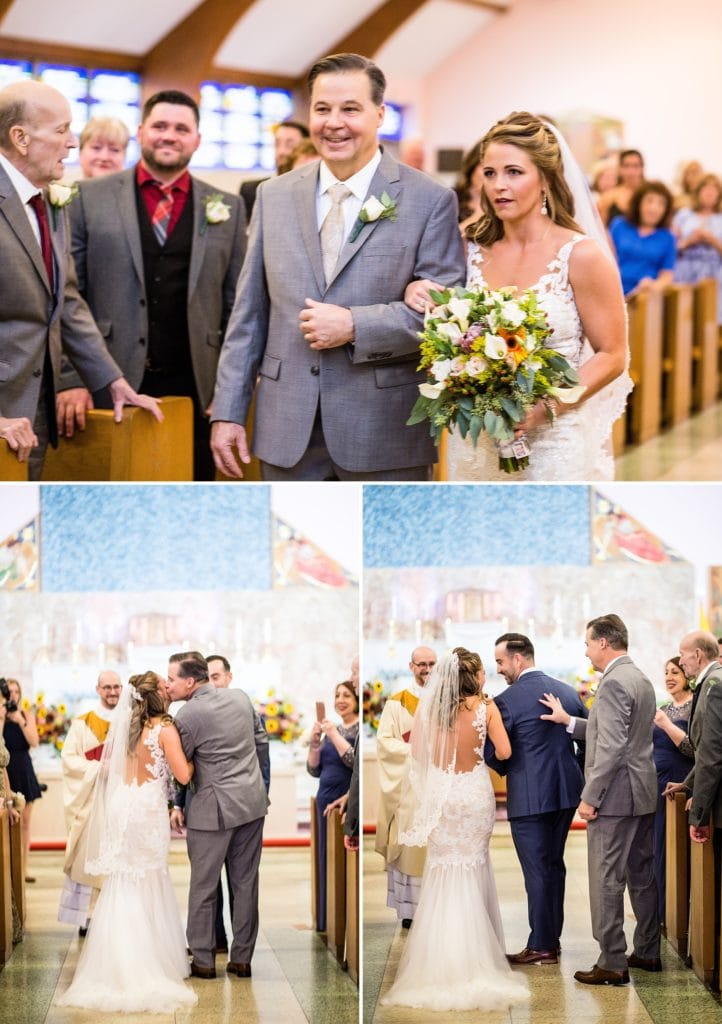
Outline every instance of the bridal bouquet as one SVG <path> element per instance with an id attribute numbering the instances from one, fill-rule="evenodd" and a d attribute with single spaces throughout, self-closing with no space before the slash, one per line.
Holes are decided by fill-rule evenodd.
<path id="1" fill-rule="evenodd" d="M 421 369 L 427 370 L 427 381 L 419 386 L 420 395 L 406 424 L 411 425 L 430 420 L 430 432 L 437 446 L 445 429 L 457 427 L 462 438 L 469 437 L 475 448 L 482 430 L 498 445 L 500 469 L 511 474 L 529 465 L 530 449 L 526 437 L 515 439 L 514 429 L 540 399 L 545 402 L 550 423 L 555 419 L 550 399 L 568 403 L 576 402 L 584 390 L 574 369 L 562 355 L 544 345 L 552 332 L 545 312 L 532 289 L 518 293 L 514 287 L 493 290 L 448 289 L 443 292 L 431 291 L 435 306 L 427 311 L 421 337 Z"/>

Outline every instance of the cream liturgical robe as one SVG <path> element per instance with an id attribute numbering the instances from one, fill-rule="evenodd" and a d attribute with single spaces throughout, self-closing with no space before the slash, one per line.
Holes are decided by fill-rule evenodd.
<path id="1" fill-rule="evenodd" d="M 385 859 L 387 868 L 393 868 L 407 875 L 420 877 L 423 873 L 426 854 L 426 848 L 405 846 L 399 843 L 399 834 L 411 826 L 414 810 L 414 794 L 406 784 L 410 766 L 410 748 L 408 740 L 413 723 L 413 716 L 418 705 L 418 697 L 409 690 L 404 690 L 392 696 L 386 701 L 379 722 L 377 734 L 377 751 L 380 792 L 375 848 Z"/>
<path id="2" fill-rule="evenodd" d="M 94 784 L 100 764 L 99 756 L 108 733 L 112 711 L 94 710 L 75 718 L 67 735 L 61 754 L 63 770 L 65 819 L 68 832 L 64 870 L 73 882 L 91 887 L 98 885 L 98 878 L 85 874 L 85 862 L 87 839 L 87 827 L 92 801 Z M 105 713 L 109 718 L 101 717 Z"/>

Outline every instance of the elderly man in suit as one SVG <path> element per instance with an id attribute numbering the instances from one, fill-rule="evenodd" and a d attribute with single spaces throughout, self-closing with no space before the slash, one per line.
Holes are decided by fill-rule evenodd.
<path id="1" fill-rule="evenodd" d="M 657 801 L 657 783 L 652 751 L 652 733 L 656 702 L 653 686 L 627 655 L 628 633 L 624 622 L 613 613 L 590 620 L 586 632 L 586 651 L 593 667 L 604 673 L 587 721 L 569 715 L 552 694 L 543 700 L 552 713 L 542 717 L 565 724 L 574 739 L 586 739 L 585 782 L 578 813 L 587 823 L 589 885 L 593 935 L 602 949 L 597 964 L 588 971 L 577 971 L 574 976 L 580 983 L 596 985 L 620 985 L 629 983 L 628 966 L 654 972 L 661 970 L 658 907 L 653 858 L 654 819 Z M 632 955 L 627 956 L 624 929 L 624 895 L 625 881 L 636 918 Z"/>
<path id="2" fill-rule="evenodd" d="M 233 936 L 226 972 L 239 977 L 250 977 L 252 957 L 258 930 L 258 877 L 264 820 L 269 802 L 259 762 L 268 759 L 268 739 L 264 729 L 256 724 L 253 706 L 243 690 L 218 688 L 209 683 L 207 662 L 202 655 L 195 651 L 172 654 L 168 669 L 167 690 L 171 701 L 186 700 L 175 719 L 186 758 L 194 762 L 193 794 L 187 813 L 187 843 L 191 866 L 187 931 L 187 940 L 192 954 L 191 973 L 198 978 L 215 978 L 215 930 L 217 887 L 223 863 L 227 864 L 234 900 L 232 924 Z"/>
<path id="3" fill-rule="evenodd" d="M 117 421 L 121 420 L 123 404 L 135 404 L 151 409 L 158 419 L 162 418 L 155 402 L 135 393 L 110 355 L 87 307 L 78 293 L 64 205 L 69 195 L 50 191 L 50 185 L 64 175 L 63 160 L 77 144 L 70 130 L 71 114 L 69 103 L 54 87 L 28 79 L 0 89 L 0 245 L 3 255 L 3 270 L 0 276 L 0 434 L 24 462 L 30 455 L 30 479 L 39 479 L 47 443 L 57 444 L 55 396 L 63 350 L 89 389 L 108 388 Z"/>
<path id="4" fill-rule="evenodd" d="M 80 184 L 78 199 L 71 205 L 72 243 L 80 288 L 114 356 L 132 384 L 155 396 L 178 395 L 191 397 L 194 407 L 194 476 L 197 481 L 215 479 L 207 412 L 215 384 L 217 363 L 245 251 L 246 225 L 242 202 L 228 193 L 221 193 L 188 173 L 188 164 L 200 144 L 198 107 L 194 100 L 183 92 L 168 89 L 147 99 L 138 133 L 142 159 L 135 168 Z M 69 436 L 92 404 L 107 405 L 107 396 L 78 389 L 79 380 L 70 367 L 65 367 L 58 401 L 60 426 Z"/>
<path id="5" fill-rule="evenodd" d="M 525 949 L 507 957 L 512 964 L 556 964 L 564 916 L 565 877 L 564 850 L 570 826 L 580 799 L 584 781 L 571 737 L 562 730 L 550 729 L 541 719 L 540 701 L 548 692 L 555 696 L 570 715 L 586 719 L 586 709 L 572 687 L 548 676 L 534 666 L 534 645 L 526 635 L 506 632 L 495 641 L 495 658 L 498 672 L 506 679 L 509 688 L 495 698 L 511 743 L 512 757 L 503 761 L 487 756 L 487 764 L 507 779 L 507 814 L 515 847 L 522 869 L 527 895 L 530 932 Z"/>
<path id="6" fill-rule="evenodd" d="M 254 449 L 266 480 L 427 480 L 436 454 L 426 425 L 405 426 L 418 394 L 421 315 L 403 304 L 405 287 L 414 279 L 427 277 L 455 284 L 465 277 L 455 194 L 419 172 L 404 166 L 379 149 L 377 133 L 383 119 L 384 74 L 374 63 L 356 54 L 340 54 L 319 60 L 308 73 L 311 96 L 310 131 L 322 159 L 261 184 L 251 225 L 249 248 L 220 362 L 213 406 L 213 449 L 217 466 L 231 476 L 243 475 L 232 448 L 236 445 L 242 462 L 250 462 L 245 428 L 258 373 L 254 420 Z"/>

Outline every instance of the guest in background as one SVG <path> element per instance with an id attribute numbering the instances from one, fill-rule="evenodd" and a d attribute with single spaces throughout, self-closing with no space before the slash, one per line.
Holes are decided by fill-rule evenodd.
<path id="1" fill-rule="evenodd" d="M 6 716 L 3 731 L 3 739 L 10 755 L 10 759 L 7 770 L 11 788 L 16 793 L 22 793 L 26 801 L 22 814 L 25 882 L 34 883 L 36 878 L 28 875 L 28 859 L 30 843 L 30 830 L 33 802 L 42 797 L 41 788 L 34 770 L 29 750 L 38 746 L 39 738 L 35 716 L 29 708 L 22 709 L 22 692 L 19 682 L 14 679 L 7 679 L 8 694 Z"/>
<path id="2" fill-rule="evenodd" d="M 463 237 L 467 227 L 479 219 L 482 213 L 481 202 L 481 195 L 483 180 L 483 170 L 481 160 L 481 141 L 479 141 L 464 155 L 459 176 L 454 186 L 458 201 L 460 229 Z"/>
<path id="3" fill-rule="evenodd" d="M 354 762 L 354 747 L 358 731 L 359 700 L 350 680 L 338 684 L 335 691 L 334 706 L 336 713 L 341 719 L 342 725 L 338 726 L 328 718 L 313 724 L 307 764 L 308 774 L 320 779 L 315 804 L 318 843 L 317 850 L 319 877 L 316 912 L 317 931 L 326 932 L 326 806 L 349 792 Z"/>
<path id="4" fill-rule="evenodd" d="M 86 124 L 79 137 L 79 160 L 84 179 L 95 178 L 123 170 L 129 138 L 129 132 L 127 126 L 117 118 L 109 117 L 93 117 Z"/>
<path id="5" fill-rule="evenodd" d="M 605 207 L 608 195 L 617 187 L 619 177 L 619 161 L 617 155 L 611 155 L 598 160 L 593 166 L 589 178 L 592 192 L 596 200 L 601 215 L 604 221 Z"/>
<path id="6" fill-rule="evenodd" d="M 692 194 L 690 206 L 677 210 L 672 223 L 672 229 L 677 241 L 677 258 L 674 271 L 674 280 L 681 283 L 694 284 L 705 278 L 714 278 L 718 284 L 718 323 L 722 324 L 722 211 L 722 184 L 716 175 L 708 174 L 702 176 Z"/>
<path id="7" fill-rule="evenodd" d="M 658 798 L 654 830 L 654 863 L 658 894 L 659 916 L 660 923 L 664 924 L 666 920 L 666 798 L 662 795 L 668 783 L 685 778 L 694 759 L 694 751 L 687 734 L 693 699 L 689 683 L 680 665 L 680 657 L 674 656 L 667 661 L 665 667 L 665 686 L 672 700 L 657 710 L 654 719 L 653 742 L 653 755 L 657 772 Z"/>
<path id="8" fill-rule="evenodd" d="M 13 793 L 8 777 L 7 768 L 10 759 L 10 755 L 3 738 L 4 725 L 6 720 L 6 703 L 0 699 L 0 809 L 4 808 L 7 812 L 11 826 L 20 823 L 21 814 L 18 808 L 22 806 L 22 798 Z M 14 945 L 22 939 L 23 931 L 13 891 L 11 886 L 12 916 L 12 940 Z"/>
<path id="9" fill-rule="evenodd" d="M 679 209 L 692 206 L 695 192 L 705 175 L 704 169 L 701 163 L 697 160 L 692 160 L 682 165 L 680 176 L 680 184 L 679 191 L 675 199 L 675 207 Z"/>
<path id="10" fill-rule="evenodd" d="M 401 163 L 414 168 L 420 171 L 424 171 L 425 167 L 425 149 L 423 141 L 418 138 L 410 138 L 401 140 L 399 147 L 399 159 Z"/>
<path id="11" fill-rule="evenodd" d="M 605 223 L 610 224 L 616 217 L 626 215 L 629 209 L 633 195 L 641 187 L 645 180 L 644 173 L 644 160 L 639 150 L 629 149 L 620 151 L 619 158 L 619 180 L 617 186 L 606 193 L 600 212 Z"/>
<path id="12" fill-rule="evenodd" d="M 313 142 L 309 139 L 304 139 L 296 146 L 287 159 L 279 173 L 285 173 L 296 168 L 320 159 L 320 156 Z"/>
<path id="13" fill-rule="evenodd" d="M 644 183 L 633 195 L 627 215 L 615 218 L 610 225 L 610 233 L 616 252 L 625 296 L 629 296 L 632 292 L 664 287 L 672 283 L 676 258 L 676 245 L 674 236 L 669 228 L 673 207 L 673 198 L 668 188 L 661 181 L 650 181 Z"/>
<path id="14" fill-rule="evenodd" d="M 289 157 L 295 148 L 305 139 L 309 138 L 309 128 L 304 124 L 298 121 L 288 120 L 278 124 L 273 130 L 274 140 L 274 154 L 277 174 L 281 174 L 290 169 L 287 165 Z M 247 223 L 250 224 L 251 217 L 259 185 L 268 177 L 247 180 L 241 183 L 240 190 L 240 196 L 245 209 Z"/>

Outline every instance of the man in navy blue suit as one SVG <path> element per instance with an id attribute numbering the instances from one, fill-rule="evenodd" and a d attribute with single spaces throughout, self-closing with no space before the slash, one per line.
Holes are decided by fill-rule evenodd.
<path id="1" fill-rule="evenodd" d="M 564 850 L 567 836 L 584 784 L 583 773 L 577 761 L 571 736 L 564 730 L 552 730 L 540 717 L 544 710 L 539 699 L 552 692 L 572 716 L 586 718 L 587 711 L 573 687 L 547 676 L 534 666 L 534 646 L 527 636 L 507 632 L 496 640 L 495 651 L 497 669 L 505 678 L 510 687 L 495 699 L 511 742 L 512 756 L 505 762 L 486 756 L 487 763 L 498 773 L 507 777 L 507 810 L 512 836 L 524 877 L 528 901 L 530 933 L 525 949 L 507 957 L 512 964 L 557 964 L 560 946 L 559 942 L 563 924 L 565 881 Z"/>

